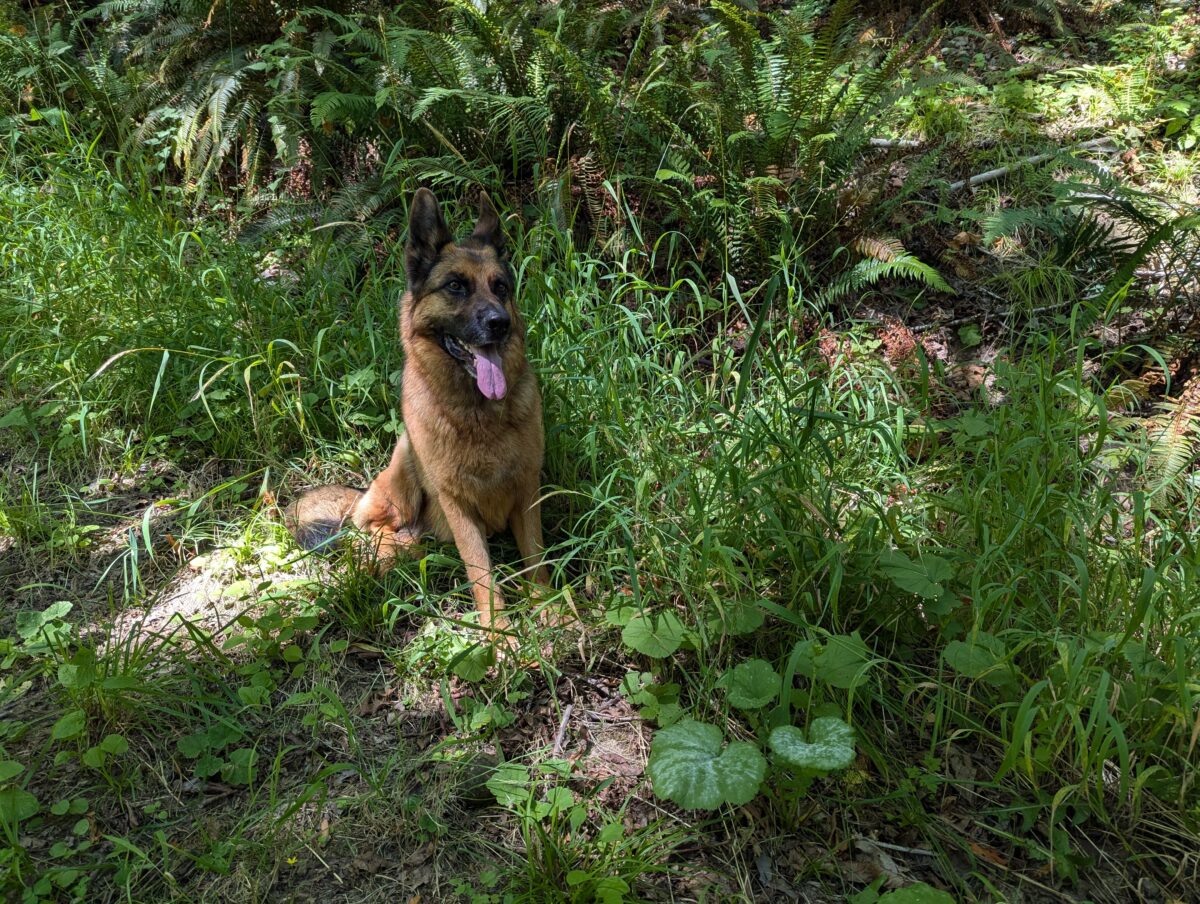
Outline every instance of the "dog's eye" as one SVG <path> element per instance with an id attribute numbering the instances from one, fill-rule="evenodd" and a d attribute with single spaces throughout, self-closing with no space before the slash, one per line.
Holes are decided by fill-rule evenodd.
<path id="1" fill-rule="evenodd" d="M 509 294 L 509 288 L 506 283 L 498 282 L 493 287 L 493 292 L 501 301 L 507 298 Z"/>
<path id="2" fill-rule="evenodd" d="M 449 281 L 446 285 L 446 289 L 453 294 L 464 294 L 466 291 L 466 286 L 461 280 L 456 279 Z"/>

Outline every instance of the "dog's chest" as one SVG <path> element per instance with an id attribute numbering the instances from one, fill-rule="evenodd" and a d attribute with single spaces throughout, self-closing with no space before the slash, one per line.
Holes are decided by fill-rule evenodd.
<path id="1" fill-rule="evenodd" d="M 543 454 L 540 415 L 535 396 L 522 391 L 502 413 L 485 416 L 416 404 L 413 397 L 406 398 L 405 420 L 427 489 L 436 496 L 449 495 L 475 510 L 492 531 L 503 527 L 514 506 L 536 488 Z"/>

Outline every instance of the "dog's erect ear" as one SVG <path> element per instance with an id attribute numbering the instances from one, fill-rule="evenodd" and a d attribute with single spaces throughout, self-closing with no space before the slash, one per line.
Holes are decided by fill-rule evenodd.
<path id="1" fill-rule="evenodd" d="M 498 254 L 503 254 L 505 242 L 499 216 L 487 193 L 483 192 L 480 196 L 479 209 L 479 217 L 471 236 L 472 238 L 492 246 Z"/>
<path id="2" fill-rule="evenodd" d="M 406 266 L 410 287 L 424 280 L 429 274 L 442 248 L 453 240 L 435 196 L 428 188 L 419 188 L 413 198 L 410 213 L 410 221 L 406 253 Z"/>

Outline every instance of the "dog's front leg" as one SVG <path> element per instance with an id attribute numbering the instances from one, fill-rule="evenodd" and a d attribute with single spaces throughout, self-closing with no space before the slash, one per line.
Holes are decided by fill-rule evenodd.
<path id="1" fill-rule="evenodd" d="M 526 571 L 536 583 L 531 590 L 532 599 L 539 602 L 545 600 L 550 593 L 550 579 L 548 571 L 544 564 L 544 550 L 539 498 L 535 494 L 523 504 L 517 506 L 510 517 L 510 526 L 523 558 Z M 556 607 L 542 606 L 538 611 L 538 617 L 545 626 L 561 626 L 569 624 L 573 619 Z"/>
<path id="2" fill-rule="evenodd" d="M 468 579 L 472 585 L 472 591 L 480 617 L 480 624 L 494 632 L 507 628 L 507 621 L 503 615 L 504 601 L 496 586 L 491 566 L 487 543 L 482 526 L 453 500 L 443 498 L 438 501 L 465 566 Z"/>
<path id="3" fill-rule="evenodd" d="M 544 586 L 549 586 L 549 574 L 543 563 L 544 550 L 539 498 L 535 495 L 524 503 L 517 506 L 510 517 L 510 527 L 523 559 L 527 573 L 538 583 Z"/>

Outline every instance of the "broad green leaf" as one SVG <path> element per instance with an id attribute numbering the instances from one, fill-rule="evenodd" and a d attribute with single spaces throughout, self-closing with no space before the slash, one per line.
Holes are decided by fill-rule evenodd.
<path id="1" fill-rule="evenodd" d="M 684 626 L 678 617 L 672 612 L 663 612 L 656 616 L 646 615 L 634 616 L 622 630 L 622 639 L 626 645 L 637 652 L 652 658 L 662 658 L 670 655 L 678 649 L 684 636 Z"/>
<path id="2" fill-rule="evenodd" d="M 761 659 L 752 659 L 740 664 L 723 675 L 719 682 L 727 691 L 729 703 L 734 707 L 745 710 L 756 709 L 767 705 L 777 698 L 780 688 L 780 676 L 769 663 Z"/>
<path id="3" fill-rule="evenodd" d="M 40 612 L 32 612 L 26 611 L 18 613 L 16 619 L 16 626 L 18 634 L 25 640 L 30 640 L 36 637 L 43 627 L 51 622 L 64 617 L 72 609 L 72 604 L 68 601 L 59 601 L 50 605 L 47 609 Z"/>
<path id="4" fill-rule="evenodd" d="M 946 892 L 934 888 L 925 883 L 917 883 L 912 885 L 886 893 L 878 899 L 878 904 L 956 904 L 955 898 Z"/>
<path id="5" fill-rule="evenodd" d="M 195 767 L 195 773 L 199 778 L 206 779 L 216 774 L 221 771 L 225 764 L 221 758 L 206 752 L 197 761 Z"/>
<path id="6" fill-rule="evenodd" d="M 244 737 L 245 733 L 241 728 L 222 722 L 217 722 L 207 730 L 208 746 L 214 750 L 221 750 L 239 741 Z"/>
<path id="7" fill-rule="evenodd" d="M 596 835 L 596 842 L 603 844 L 613 844 L 622 840 L 625 835 L 625 829 L 623 824 L 617 820 L 606 824 Z"/>
<path id="8" fill-rule="evenodd" d="M 856 632 L 850 635 L 834 635 L 828 638 L 815 662 L 815 678 L 840 689 L 852 689 L 863 682 L 870 658 L 870 652 L 860 635 Z"/>
<path id="9" fill-rule="evenodd" d="M 527 767 L 518 763 L 509 762 L 500 765 L 488 779 L 486 785 L 501 806 L 514 806 L 528 800 L 529 795 L 528 788 L 530 780 L 530 775 Z"/>
<path id="10" fill-rule="evenodd" d="M 451 661 L 450 668 L 453 674 L 465 681 L 472 683 L 480 682 L 486 675 L 488 668 L 494 664 L 495 656 L 494 649 L 489 645 L 482 644 L 473 647 L 469 647 Z"/>
<path id="11" fill-rule="evenodd" d="M 627 899 L 626 897 L 630 890 L 629 884 L 622 879 L 615 877 L 602 877 L 596 881 L 594 888 L 594 896 L 597 904 L 623 904 Z"/>
<path id="12" fill-rule="evenodd" d="M 799 641 L 792 650 L 797 674 L 843 689 L 853 689 L 864 681 L 871 659 L 871 653 L 859 634 L 856 632 L 850 635 L 833 635 L 822 644 L 809 640 Z"/>
<path id="13" fill-rule="evenodd" d="M 940 599 L 944 591 L 943 583 L 953 577 L 953 569 L 948 561 L 932 554 L 921 554 L 919 561 L 914 561 L 903 553 L 896 550 L 888 550 L 880 556 L 880 567 L 891 579 L 894 584 L 901 589 L 930 600 Z"/>
<path id="14" fill-rule="evenodd" d="M 735 601 L 729 605 L 721 608 L 719 612 L 708 620 L 708 628 L 715 633 L 722 633 L 728 636 L 738 636 L 753 633 L 763 624 L 764 614 L 756 600 L 743 599 Z"/>
<path id="15" fill-rule="evenodd" d="M 197 731 L 178 739 L 175 746 L 183 756 L 190 758 L 197 758 L 209 747 L 210 741 L 207 731 Z"/>
<path id="16" fill-rule="evenodd" d="M 660 181 L 679 180 L 690 184 L 691 180 L 687 175 L 667 168 L 659 168 L 655 174 L 655 180 Z"/>
<path id="17" fill-rule="evenodd" d="M 14 427 L 27 427 L 31 426 L 31 421 L 24 406 L 17 406 L 9 411 L 0 418 L 0 429 L 4 429 Z"/>
<path id="18" fill-rule="evenodd" d="M 222 778 L 228 783 L 236 785 L 247 785 L 253 783 L 256 773 L 255 765 L 258 755 L 256 749 L 246 747 L 234 749 L 228 753 L 228 763 L 224 764 L 221 769 Z"/>
<path id="19" fill-rule="evenodd" d="M 125 753 L 129 750 L 129 745 L 127 741 L 122 735 L 116 734 L 109 734 L 100 742 L 99 747 L 107 753 L 114 755 L 120 755 Z"/>
<path id="20" fill-rule="evenodd" d="M 0 821 L 9 825 L 36 815 L 39 809 L 39 804 L 36 797 L 28 791 L 16 788 L 0 789 Z"/>
<path id="21" fill-rule="evenodd" d="M 803 731 L 793 726 L 781 726 L 774 729 L 769 738 L 769 746 L 781 758 L 793 766 L 823 772 L 846 768 L 853 762 L 855 754 L 853 729 L 840 718 L 827 716 L 815 719 L 810 727 L 807 741 Z"/>
<path id="22" fill-rule="evenodd" d="M 24 765 L 19 762 L 11 760 L 0 761 L 0 782 L 8 781 L 23 772 L 25 768 Z"/>
<path id="23" fill-rule="evenodd" d="M 95 680 L 94 652 L 87 650 L 81 650 L 71 661 L 61 663 L 58 669 L 58 679 L 64 688 L 73 689 L 81 689 L 91 686 Z"/>
<path id="24" fill-rule="evenodd" d="M 237 688 L 236 692 L 239 699 L 246 707 L 265 705 L 269 698 L 269 692 L 267 688 L 257 685 L 245 685 Z"/>
<path id="25" fill-rule="evenodd" d="M 1015 679 L 1013 666 L 1006 660 L 1007 651 L 1002 640 L 988 633 L 980 631 L 966 641 L 953 641 L 948 644 L 943 652 L 943 659 L 953 670 L 969 678 L 982 680 L 992 685 L 1001 686 L 1009 684 Z"/>
<path id="26" fill-rule="evenodd" d="M 958 427 L 968 439 L 977 439 L 988 435 L 994 432 L 996 426 L 993 417 L 977 412 L 969 412 L 959 417 L 956 422 Z"/>
<path id="27" fill-rule="evenodd" d="M 657 712 L 655 717 L 660 727 L 667 727 L 679 721 L 683 715 L 683 709 L 678 703 L 665 703 L 657 705 Z"/>
<path id="28" fill-rule="evenodd" d="M 535 809 L 535 815 L 539 818 L 546 818 L 564 812 L 574 805 L 574 796 L 569 789 L 562 787 L 555 787 L 547 790 L 545 800 L 538 803 Z"/>
<path id="29" fill-rule="evenodd" d="M 629 621 L 638 615 L 639 611 L 637 607 L 632 605 L 622 605 L 605 610 L 605 621 L 609 624 L 615 627 L 625 627 Z"/>
<path id="30" fill-rule="evenodd" d="M 722 749 L 722 732 L 718 727 L 691 720 L 686 720 L 658 732 L 653 741 L 647 771 L 650 776 L 655 794 L 688 809 L 715 809 L 726 803 L 738 805 L 746 803 L 755 797 L 765 773 L 766 761 L 757 748 L 748 742 L 734 742 Z"/>
<path id="31" fill-rule="evenodd" d="M 997 658 L 993 652 L 980 644 L 955 640 L 949 643 L 943 652 L 943 657 L 947 664 L 957 672 L 970 678 L 978 678 L 997 663 Z"/>
<path id="32" fill-rule="evenodd" d="M 73 738 L 79 735 L 84 729 L 86 722 L 85 713 L 81 710 L 77 709 L 68 712 L 54 723 L 50 736 L 54 740 L 64 740 Z"/>

